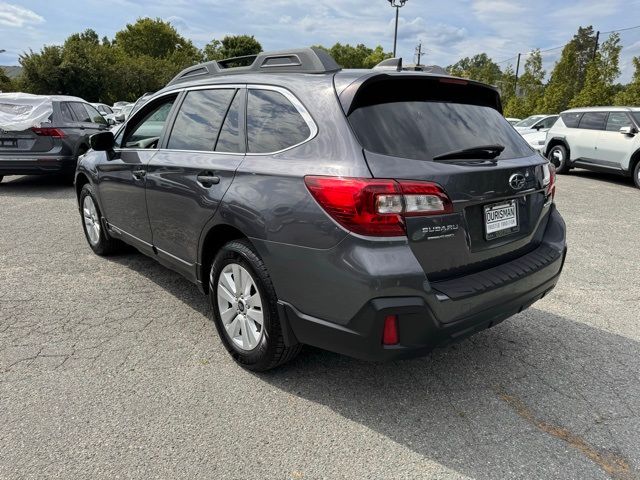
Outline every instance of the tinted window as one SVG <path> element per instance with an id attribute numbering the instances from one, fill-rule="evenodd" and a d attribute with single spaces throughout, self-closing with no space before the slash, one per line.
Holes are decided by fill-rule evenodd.
<path id="1" fill-rule="evenodd" d="M 613 112 L 609 114 L 606 126 L 606 130 L 609 131 L 618 132 L 621 128 L 633 126 L 633 124 L 627 114 L 623 112 Z"/>
<path id="2" fill-rule="evenodd" d="M 640 112 L 633 112 L 632 115 L 637 123 L 640 124 Z"/>
<path id="3" fill-rule="evenodd" d="M 579 128 L 584 129 L 601 130 L 604 128 L 604 124 L 607 117 L 607 112 L 589 112 L 584 114 L 579 124 Z"/>
<path id="4" fill-rule="evenodd" d="M 237 92 L 228 112 L 219 135 L 215 149 L 217 152 L 244 153 L 244 139 L 241 134 L 240 123 L 241 93 Z"/>
<path id="5" fill-rule="evenodd" d="M 545 129 L 549 129 L 554 125 L 557 120 L 558 117 L 553 116 L 545 119 L 542 123 L 542 128 Z"/>
<path id="6" fill-rule="evenodd" d="M 567 114 L 562 114 L 561 117 L 566 127 L 571 128 L 577 128 L 581 119 L 583 114 L 581 113 L 565 113 Z"/>
<path id="7" fill-rule="evenodd" d="M 231 89 L 216 89 L 212 90 L 205 90 L 189 91 L 181 106 L 172 130 L 167 147 L 171 149 L 206 151 L 213 151 L 222 123 L 235 92 Z"/>
<path id="8" fill-rule="evenodd" d="M 366 106 L 358 108 L 349 116 L 349 120 L 364 148 L 376 153 L 406 158 L 426 160 L 449 152 L 486 145 L 495 144 L 503 145 L 505 149 L 498 158 L 503 159 L 530 156 L 531 150 L 522 138 L 510 125 L 496 109 L 490 107 L 457 103 L 422 101 L 399 101 Z"/>
<path id="9" fill-rule="evenodd" d="M 84 106 L 87 111 L 87 113 L 90 117 L 92 122 L 95 123 L 100 124 L 107 125 L 107 122 L 100 112 L 94 107 L 88 104 L 84 104 Z"/>
<path id="10" fill-rule="evenodd" d="M 133 118 L 134 123 L 126 128 L 128 132 L 123 143 L 125 147 L 132 148 L 156 148 L 161 134 L 175 100 L 175 97 L 164 100 L 151 106 L 150 109 L 146 108 Z"/>
<path id="11" fill-rule="evenodd" d="M 78 102 L 73 102 L 69 104 L 75 115 L 77 121 L 82 122 L 91 123 L 92 121 L 87 110 L 85 109 L 83 104 Z"/>
<path id="12" fill-rule="evenodd" d="M 69 103 L 65 102 L 61 102 L 63 103 L 60 103 L 60 107 L 62 120 L 64 122 L 74 122 L 76 121 L 74 117 Z"/>
<path id="13" fill-rule="evenodd" d="M 248 151 L 254 153 L 267 153 L 276 152 L 298 144 L 306 140 L 310 135 L 311 131 L 305 120 L 291 102 L 282 93 L 266 90 L 250 90 L 248 95 L 247 122 Z"/>

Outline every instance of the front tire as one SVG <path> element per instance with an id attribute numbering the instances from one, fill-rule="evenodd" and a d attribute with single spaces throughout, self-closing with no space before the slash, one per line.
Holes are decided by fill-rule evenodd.
<path id="1" fill-rule="evenodd" d="M 560 174 L 568 173 L 569 170 L 568 161 L 568 153 L 566 147 L 562 145 L 555 145 L 549 152 L 548 157 L 549 161 L 556 167 L 556 172 Z"/>
<path id="2" fill-rule="evenodd" d="M 86 184 L 82 188 L 79 199 L 80 210 L 83 228 L 87 241 L 92 250 L 98 255 L 105 256 L 119 252 L 121 249 L 121 243 L 117 240 L 110 237 L 105 231 L 101 213 L 99 209 L 93 188 L 90 184 Z"/>
<path id="3" fill-rule="evenodd" d="M 228 243 L 219 251 L 213 263 L 210 274 L 209 295 L 213 310 L 214 322 L 222 342 L 234 360 L 244 368 L 254 371 L 264 371 L 275 368 L 294 358 L 300 352 L 302 345 L 285 346 L 280 318 L 278 313 L 276 293 L 265 265 L 247 240 L 237 240 Z"/>
<path id="4" fill-rule="evenodd" d="M 638 161 L 635 166 L 633 174 L 633 178 L 635 186 L 640 189 L 640 161 Z"/>

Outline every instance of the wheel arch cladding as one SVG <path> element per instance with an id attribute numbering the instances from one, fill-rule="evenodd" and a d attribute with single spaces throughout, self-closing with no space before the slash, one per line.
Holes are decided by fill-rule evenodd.
<path id="1" fill-rule="evenodd" d="M 546 151 L 546 155 L 548 155 L 552 149 L 556 146 L 561 145 L 565 148 L 567 152 L 567 156 L 570 157 L 570 149 L 565 139 L 555 138 L 553 138 L 549 143 L 549 144 Z"/>
<path id="2" fill-rule="evenodd" d="M 76 191 L 76 196 L 78 200 L 79 200 L 82 189 L 88 182 L 89 184 L 89 178 L 83 173 L 79 173 L 76 178 L 76 186 L 75 184 Z"/>
<path id="3" fill-rule="evenodd" d="M 205 292 L 208 293 L 209 287 L 208 277 L 213 260 L 221 248 L 227 243 L 233 240 L 244 239 L 251 243 L 247 236 L 235 227 L 227 224 L 218 224 L 209 229 L 203 239 L 200 250 L 199 275 L 199 279 Z"/>
<path id="4" fill-rule="evenodd" d="M 632 176 L 633 174 L 636 166 L 640 161 L 640 149 L 638 149 L 632 154 L 629 165 L 629 172 Z"/>

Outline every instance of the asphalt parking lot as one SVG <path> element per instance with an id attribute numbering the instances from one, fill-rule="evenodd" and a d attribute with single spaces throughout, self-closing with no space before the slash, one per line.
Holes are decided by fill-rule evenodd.
<path id="1" fill-rule="evenodd" d="M 96 257 L 85 243 L 72 189 L 49 177 L 9 177 L 0 186 L 0 478 L 228 478 L 313 479 L 317 478 L 640 479 L 640 261 L 640 193 L 626 180 L 578 171 L 559 178 L 557 203 L 568 224 L 569 252 L 565 272 L 555 292 L 518 316 L 473 338 L 422 359 L 384 364 L 371 364 L 308 348 L 293 362 L 276 371 L 258 376 L 242 370 L 227 356 L 210 321 L 208 303 L 195 286 L 136 252 L 107 259 Z"/>

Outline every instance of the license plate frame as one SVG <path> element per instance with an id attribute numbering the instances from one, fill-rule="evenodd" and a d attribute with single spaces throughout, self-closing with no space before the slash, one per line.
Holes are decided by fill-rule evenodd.
<path id="1" fill-rule="evenodd" d="M 517 200 L 513 199 L 511 200 L 503 201 L 496 203 L 485 205 L 483 209 L 483 217 L 485 240 L 489 241 L 511 235 L 520 231 L 520 223 Z M 500 218 L 490 220 L 488 214 L 492 212 L 500 212 L 495 216 Z M 508 209 L 511 209 L 514 214 L 504 217 L 503 211 L 509 214 Z"/>
<path id="2" fill-rule="evenodd" d="M 11 148 L 17 148 L 17 139 L 0 139 L 0 147 Z"/>

